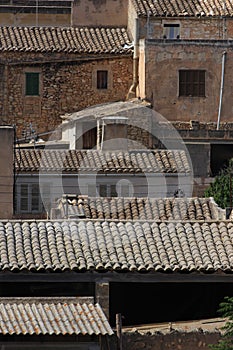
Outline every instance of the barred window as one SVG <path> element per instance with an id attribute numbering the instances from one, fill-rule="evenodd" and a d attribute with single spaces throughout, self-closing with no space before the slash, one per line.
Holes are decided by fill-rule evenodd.
<path id="1" fill-rule="evenodd" d="M 180 70 L 179 73 L 179 96 L 197 96 L 204 97 L 205 95 L 205 70 Z"/>

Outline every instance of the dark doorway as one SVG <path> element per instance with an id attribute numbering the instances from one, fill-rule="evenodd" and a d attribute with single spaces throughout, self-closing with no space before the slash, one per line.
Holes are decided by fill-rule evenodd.
<path id="1" fill-rule="evenodd" d="M 211 174 L 212 176 L 216 176 L 222 168 L 223 168 L 228 165 L 230 159 L 233 158 L 233 145 L 231 144 L 211 144 L 211 161 L 210 159 Z"/>
<path id="2" fill-rule="evenodd" d="M 134 325 L 148 323 L 169 322 L 201 319 L 219 317 L 217 311 L 220 303 L 225 296 L 233 296 L 233 283 L 211 283 L 120 283 L 112 283 L 110 286 L 110 321 L 113 326 L 115 322 L 115 315 L 120 312 L 123 317 L 123 325 Z"/>

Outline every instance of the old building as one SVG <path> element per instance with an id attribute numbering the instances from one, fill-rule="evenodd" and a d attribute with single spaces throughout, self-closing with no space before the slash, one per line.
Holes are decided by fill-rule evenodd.
<path id="1" fill-rule="evenodd" d="M 2 78 L 0 89 L 0 116 L 1 124 L 16 125 L 18 138 L 22 136 L 22 132 L 26 130 L 30 122 L 37 133 L 53 130 L 60 124 L 60 115 L 77 111 L 89 105 L 104 102 L 120 100 L 125 98 L 132 80 L 132 56 L 130 47 L 131 41 L 124 27 L 101 27 L 97 28 L 83 27 L 74 28 L 70 27 L 0 27 L 1 72 Z"/>
<path id="2" fill-rule="evenodd" d="M 231 102 L 232 90 L 232 72 L 231 68 L 232 54 L 233 24 L 232 20 L 233 10 L 231 1 L 224 1 L 216 3 L 209 1 L 197 1 L 191 4 L 187 0 L 162 1 L 158 2 L 153 0 L 131 0 L 129 4 L 128 29 L 134 38 L 134 60 L 135 84 L 130 95 L 146 99 L 151 102 L 153 109 L 160 113 L 177 128 L 193 154 L 206 154 L 206 161 L 202 160 L 203 164 L 209 163 L 209 167 L 206 172 L 196 168 L 196 176 L 200 177 L 197 181 L 199 185 L 205 187 L 204 177 L 215 175 L 224 164 L 233 156 L 232 149 L 232 106 Z"/>
<path id="3" fill-rule="evenodd" d="M 80 194 L 92 196 L 113 197 L 119 196 L 130 197 L 156 197 L 160 198 L 174 196 L 180 191 L 183 196 L 191 196 L 192 190 L 192 176 L 188 159 L 183 151 L 152 150 L 138 151 L 128 151 L 66 150 L 24 150 L 16 149 L 15 172 L 16 176 L 15 183 L 15 216 L 20 217 L 34 217 L 47 211 L 48 215 L 58 199 L 64 194 Z"/>
<path id="4" fill-rule="evenodd" d="M 108 337 L 114 334 L 110 326 L 106 317 L 98 303 L 94 304 L 94 298 L 90 297 L 54 297 L 1 297 L 0 300 L 0 316 L 1 320 L 0 333 L 0 344 L 2 348 L 18 350 L 23 348 L 38 349 L 66 349 L 71 350 L 75 349 L 82 350 L 100 350 L 108 349 L 107 345 Z"/>
<path id="5" fill-rule="evenodd" d="M 52 0 L 26 0 L 28 1 L 20 0 L 2 0 L 0 4 L 0 20 L 2 26 L 65 26 L 70 26 L 72 21 L 72 14 L 73 0 L 64 0 L 60 1 Z"/>

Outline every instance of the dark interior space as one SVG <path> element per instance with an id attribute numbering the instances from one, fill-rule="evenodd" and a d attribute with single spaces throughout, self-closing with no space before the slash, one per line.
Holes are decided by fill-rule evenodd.
<path id="1" fill-rule="evenodd" d="M 95 288 L 94 283 L 62 283 L 58 282 L 54 283 L 44 283 L 46 282 L 40 283 L 33 282 L 27 283 L 17 283 L 17 288 L 15 283 L 8 282 L 6 283 L 0 283 L 0 297 L 50 297 L 75 296 L 79 297 L 80 296 L 94 296 Z"/>
<path id="2" fill-rule="evenodd" d="M 151 323 L 168 322 L 194 320 L 218 317 L 220 316 L 217 311 L 219 307 L 219 303 L 222 302 L 225 296 L 233 296 L 233 283 L 190 283 L 110 283 L 110 322 L 113 327 L 115 324 L 115 315 L 121 312 L 123 320 L 123 326 Z"/>
<path id="3" fill-rule="evenodd" d="M 233 145 L 231 144 L 211 144 L 211 158 L 210 162 L 211 172 L 211 176 L 216 176 L 219 172 L 222 169 L 228 165 L 230 159 L 233 158 Z"/>

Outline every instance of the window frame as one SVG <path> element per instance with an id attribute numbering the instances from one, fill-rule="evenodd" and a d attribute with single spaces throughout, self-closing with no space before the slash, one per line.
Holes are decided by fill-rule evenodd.
<path id="1" fill-rule="evenodd" d="M 180 23 L 170 23 L 166 22 L 164 23 L 163 24 L 163 38 L 166 39 L 171 40 L 175 40 L 180 39 Z"/>
<path id="2" fill-rule="evenodd" d="M 181 97 L 206 97 L 206 70 L 204 69 L 180 69 L 178 72 L 178 82 L 179 80 L 178 89 L 178 96 Z"/>
<path id="3" fill-rule="evenodd" d="M 96 74 L 96 86 L 97 90 L 107 90 L 108 88 L 108 76 L 109 74 L 107 69 L 97 69 Z"/>
<path id="4" fill-rule="evenodd" d="M 95 92 L 101 94 L 108 92 L 113 89 L 113 76 L 111 67 L 108 65 L 97 65 L 93 68 L 92 75 L 92 87 Z M 97 77 L 98 71 L 106 71 L 107 73 L 107 88 L 98 88 L 97 83 Z"/>
<path id="5" fill-rule="evenodd" d="M 35 182 L 29 183 L 24 182 L 16 185 L 16 213 L 19 214 L 28 214 L 32 213 L 37 214 L 44 213 L 45 211 L 44 205 L 41 197 L 41 193 L 40 184 Z M 48 197 L 50 200 L 51 188 L 51 187 L 49 183 L 48 184 L 44 184 L 43 189 L 42 187 L 43 196 L 47 201 Z M 26 190 L 25 191 L 25 195 L 23 194 L 22 196 L 23 186 Z M 24 204 L 23 201 L 25 201 L 25 208 L 22 208 Z M 47 193 L 44 192 L 47 191 Z"/>

